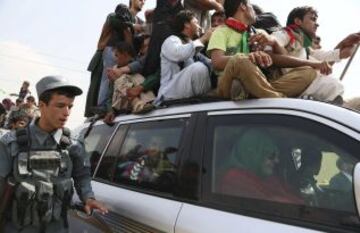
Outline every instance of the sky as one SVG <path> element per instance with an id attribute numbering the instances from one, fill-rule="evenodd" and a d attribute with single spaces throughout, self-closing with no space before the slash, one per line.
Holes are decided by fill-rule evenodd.
<path id="1" fill-rule="evenodd" d="M 12 93 L 18 93 L 22 82 L 26 80 L 31 82 L 30 90 L 36 97 L 35 84 L 41 77 L 48 75 L 61 75 L 65 77 L 72 83 L 82 88 L 85 94 L 76 98 L 72 114 L 67 125 L 68 127 L 73 128 L 81 124 L 84 120 L 83 116 L 87 91 L 89 86 L 90 74 L 87 70 L 87 66 L 96 49 L 97 42 L 100 35 L 102 26 L 108 14 L 113 11 L 118 3 L 128 4 L 128 0 L 115 1 L 111 0 L 11 0 L 0 0 L 0 99 L 7 97 Z M 266 11 L 272 11 L 284 26 L 289 11 L 297 6 L 310 5 L 316 8 L 319 14 L 318 21 L 320 25 L 317 33 L 322 39 L 322 45 L 324 49 L 332 49 L 344 38 L 349 34 L 360 30 L 358 20 L 360 9 L 360 0 L 343 0 L 341 3 L 327 0 L 252 0 L 251 2 L 260 6 Z M 345 98 L 360 96 L 358 92 L 360 85 L 360 50 L 356 55 L 343 81 L 345 88 Z M 335 65 L 333 75 L 339 77 L 347 61 L 346 60 Z M 156 0 L 146 0 L 143 10 L 155 7 Z M 143 17 L 142 11 L 139 17 Z"/>

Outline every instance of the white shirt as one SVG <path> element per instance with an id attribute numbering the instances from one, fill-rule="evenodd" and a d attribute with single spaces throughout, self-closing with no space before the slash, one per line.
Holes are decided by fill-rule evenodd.
<path id="1" fill-rule="evenodd" d="M 170 82 L 175 74 L 179 73 L 181 71 L 181 67 L 179 65 L 180 62 L 184 62 L 184 67 L 185 67 L 194 63 L 193 57 L 198 50 L 199 49 L 204 47 L 200 40 L 195 40 L 185 44 L 182 41 L 179 37 L 172 35 L 167 38 L 162 45 L 160 57 L 161 57 L 161 80 L 160 87 L 158 93 L 158 97 L 162 96 L 164 92 Z"/>

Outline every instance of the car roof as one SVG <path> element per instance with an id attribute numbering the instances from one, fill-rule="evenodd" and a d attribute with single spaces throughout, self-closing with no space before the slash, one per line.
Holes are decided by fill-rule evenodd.
<path id="1" fill-rule="evenodd" d="M 327 118 L 340 123 L 341 124 L 351 126 L 352 129 L 360 130 L 360 116 L 359 112 L 322 102 L 311 100 L 288 98 L 269 98 L 265 99 L 256 99 L 236 101 L 219 101 L 207 103 L 183 104 L 179 103 L 175 106 L 161 107 L 147 114 L 139 115 L 130 114 L 126 115 L 120 115 L 115 118 L 115 122 L 125 121 L 141 119 L 152 117 L 159 117 L 172 115 L 187 114 L 198 112 L 211 111 L 242 110 L 267 109 L 293 110 L 303 112 L 309 113 Z M 99 121 L 94 125 L 103 124 L 103 122 Z"/>

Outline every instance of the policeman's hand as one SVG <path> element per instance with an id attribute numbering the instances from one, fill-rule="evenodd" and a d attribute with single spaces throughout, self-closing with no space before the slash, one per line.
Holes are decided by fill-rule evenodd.
<path id="1" fill-rule="evenodd" d="M 320 73 L 324 75 L 328 75 L 332 73 L 332 66 L 327 62 L 322 62 L 317 64 L 312 68 L 314 68 L 320 71 Z"/>
<path id="2" fill-rule="evenodd" d="M 252 52 L 248 54 L 250 61 L 259 66 L 262 68 L 266 68 L 272 65 L 273 62 L 271 57 L 266 53 L 262 51 L 255 51 L 257 52 Z"/>
<path id="3" fill-rule="evenodd" d="M 90 198 L 85 201 L 84 211 L 89 215 L 91 214 L 92 210 L 97 210 L 101 213 L 104 214 L 108 213 L 108 209 L 100 202 L 94 199 Z"/>
<path id="4" fill-rule="evenodd" d="M 140 95 L 143 91 L 144 87 L 143 89 L 143 86 L 139 85 L 137 86 L 136 86 L 132 88 L 127 89 L 127 96 L 130 98 L 135 98 L 139 96 L 140 96 Z"/>

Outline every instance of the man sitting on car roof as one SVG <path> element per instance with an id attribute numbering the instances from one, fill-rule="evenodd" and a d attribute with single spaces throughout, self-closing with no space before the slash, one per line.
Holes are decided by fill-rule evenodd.
<path id="1" fill-rule="evenodd" d="M 272 34 L 276 39 L 280 45 L 285 47 L 288 55 L 303 59 L 315 60 L 322 63 L 316 78 L 302 95 L 312 96 L 315 99 L 322 101 L 332 102 L 341 105 L 343 102 L 342 96 L 344 89 L 340 81 L 330 76 L 332 70 L 331 63 L 340 61 L 340 60 L 351 56 L 355 48 L 355 45 L 360 42 L 360 33 L 351 34 L 341 41 L 335 48 L 335 50 L 326 51 L 318 49 L 311 49 L 313 39 L 316 39 L 316 32 L 319 25 L 317 22 L 318 15 L 316 10 L 310 6 L 295 7 L 289 14 L 287 21 L 287 27 Z M 289 72 L 290 68 L 282 71 L 285 72 Z"/>
<path id="2" fill-rule="evenodd" d="M 249 96 L 259 98 L 296 97 L 301 94 L 312 81 L 316 75 L 315 71 L 309 67 L 300 67 L 276 79 L 273 79 L 268 81 L 262 70 L 270 67 L 273 63 L 273 59 L 269 54 L 264 52 L 264 48 L 268 48 L 275 54 L 285 54 L 286 52 L 273 37 L 269 36 L 265 31 L 255 29 L 251 25 L 256 21 L 256 15 L 252 6 L 249 0 L 225 0 L 224 5 L 225 13 L 227 18 L 225 22 L 226 25 L 218 27 L 214 32 L 210 39 L 207 51 L 211 57 L 214 68 L 217 72 L 219 78 L 217 92 L 220 97 L 230 98 L 231 87 L 233 80 L 239 80 L 245 90 L 240 93 L 241 97 L 237 96 L 233 99 L 243 99 Z M 251 32 L 255 35 L 250 36 Z"/>
<path id="3" fill-rule="evenodd" d="M 200 27 L 197 20 L 192 12 L 185 10 L 180 12 L 176 15 L 173 26 L 175 34 L 172 35 L 167 38 L 162 45 L 161 50 L 161 82 L 156 101 L 158 104 L 163 100 L 187 98 L 190 97 L 202 95 L 209 91 L 211 86 L 210 81 L 210 71 L 209 66 L 211 61 L 207 58 L 198 52 L 210 38 L 212 32 L 211 29 L 198 39 L 192 40 L 200 35 Z"/>

